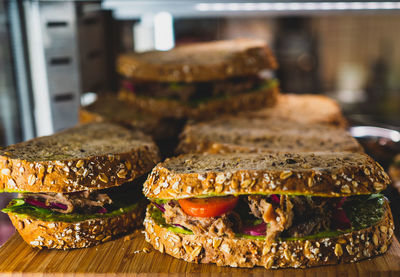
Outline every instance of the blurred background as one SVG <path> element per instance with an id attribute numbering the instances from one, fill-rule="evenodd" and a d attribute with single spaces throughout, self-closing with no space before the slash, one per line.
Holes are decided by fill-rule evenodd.
<path id="1" fill-rule="evenodd" d="M 183 43 L 245 37 L 261 38 L 268 42 L 277 57 L 280 67 L 276 74 L 283 92 L 325 94 L 337 100 L 353 125 L 368 125 L 384 127 L 394 130 L 400 129 L 400 2 L 345 1 L 224 1 L 140 1 L 109 0 L 97 1 L 57 1 L 12 0 L 0 2 L 0 147 L 64 129 L 77 124 L 79 104 L 91 101 L 93 94 L 113 91 L 117 92 L 119 83 L 114 64 L 119 53 L 130 51 L 167 50 Z M 6 215 L 0 213 L 0 246 L 13 231 Z M 374 157 L 386 164 L 397 150 L 389 148 L 389 159 L 386 152 Z M 6 205 L 11 196 L 3 194 L 0 198 L 0 209 Z M 378 138 L 374 141 L 383 146 L 392 143 Z"/>

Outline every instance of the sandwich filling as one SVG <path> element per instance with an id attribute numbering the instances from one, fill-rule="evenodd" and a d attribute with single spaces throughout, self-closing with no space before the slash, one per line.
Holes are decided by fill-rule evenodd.
<path id="1" fill-rule="evenodd" d="M 55 212 L 65 213 L 66 214 L 74 212 L 83 213 L 106 213 L 107 211 L 106 206 L 110 205 L 114 202 L 107 193 L 100 193 L 96 191 L 82 191 L 84 192 L 68 193 L 24 193 L 20 195 L 20 198 L 24 199 L 25 202 L 32 205 L 44 208 L 47 208 Z"/>
<path id="2" fill-rule="evenodd" d="M 57 221 L 72 222 L 95 218 L 113 216 L 131 211 L 137 207 L 138 195 L 141 195 L 138 191 L 140 186 L 129 184 L 118 187 L 93 191 L 85 191 L 69 193 L 21 193 L 17 199 L 13 199 L 6 208 L 2 212 L 18 214 L 20 216 L 27 216 L 46 221 Z"/>
<path id="3" fill-rule="evenodd" d="M 191 83 L 177 82 L 156 82 L 136 81 L 128 79 L 124 80 L 123 85 L 124 89 L 139 97 L 146 97 L 158 99 L 162 99 L 179 101 L 188 104 L 192 106 L 196 106 L 209 100 L 225 98 L 264 89 L 272 88 L 277 86 L 277 81 L 274 79 L 267 78 L 262 78 L 257 75 L 251 75 L 253 76 L 238 77 L 222 80 L 218 80 L 206 82 L 195 82 Z"/>
<path id="4" fill-rule="evenodd" d="M 321 197 L 290 195 L 278 195 L 257 195 L 197 198 L 165 201 L 153 200 L 153 204 L 149 211 L 157 223 L 174 231 L 202 235 L 234 238 L 235 237 L 247 237 L 264 240 L 271 242 L 281 239 L 303 239 L 315 237 L 327 237 L 354 230 L 362 229 L 377 223 L 384 214 L 384 206 L 385 198 L 380 194 L 345 197 Z"/>

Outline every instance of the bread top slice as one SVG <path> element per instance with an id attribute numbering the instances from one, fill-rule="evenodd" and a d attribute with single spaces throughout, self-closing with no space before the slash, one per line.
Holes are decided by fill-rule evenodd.
<path id="1" fill-rule="evenodd" d="M 281 119 L 265 118 L 255 118 L 228 117 L 209 122 L 187 125 L 181 135 L 181 140 L 176 152 L 179 153 L 213 153 L 248 152 L 283 152 L 338 151 L 364 152 L 361 146 L 346 130 L 330 126 L 319 124 L 308 124 L 289 121 Z"/>
<path id="2" fill-rule="evenodd" d="M 252 118 L 275 118 L 301 123 L 308 123 L 312 124 L 316 123 L 321 124 L 331 125 L 344 128 L 347 127 L 347 122 L 343 115 L 337 102 L 330 98 L 322 95 L 302 94 L 304 95 L 288 94 L 280 94 L 274 107 L 264 109 L 253 112 L 246 113 L 244 116 Z"/>
<path id="3" fill-rule="evenodd" d="M 277 69 L 277 64 L 275 59 L 267 45 L 262 40 L 248 39 L 241 38 L 232 40 L 206 42 L 189 44 L 177 47 L 169 51 L 154 51 L 137 54 L 127 54 L 119 56 L 117 63 L 117 70 L 122 76 L 138 80 L 142 80 L 164 82 L 198 82 L 225 79 L 240 76 L 254 75 L 264 69 Z"/>
<path id="4" fill-rule="evenodd" d="M 127 127 L 128 128 L 136 128 L 151 136 L 156 140 L 167 139 L 167 138 L 176 137 L 179 133 L 182 127 L 182 122 L 173 118 L 161 115 L 155 115 L 136 106 L 121 100 L 119 100 L 117 95 L 108 94 L 98 95 L 98 99 L 93 103 L 87 106 L 80 108 L 79 115 L 80 123 L 101 122 L 108 122 L 117 123 Z"/>
<path id="5" fill-rule="evenodd" d="M 72 128 L 50 136 L 41 137 L 6 147 L 0 150 L 0 191 L 50 192 L 72 192 L 93 189 L 102 189 L 123 184 L 136 178 L 149 171 L 159 160 L 159 154 L 156 146 L 149 137 L 137 130 L 131 130 L 109 123 L 93 123 Z"/>
<path id="6" fill-rule="evenodd" d="M 258 154 L 227 154 L 223 155 L 191 154 L 183 155 L 166 160 L 155 167 L 144 184 L 144 193 L 147 198 L 170 199 L 227 195 L 256 194 L 299 194 L 330 197 L 337 196 L 345 196 L 361 194 L 369 194 L 381 191 L 390 183 L 390 179 L 379 164 L 366 154 L 360 153 L 339 152 L 335 153 L 325 152 L 318 152 L 314 153 L 300 153 L 296 154 L 288 153 Z"/>

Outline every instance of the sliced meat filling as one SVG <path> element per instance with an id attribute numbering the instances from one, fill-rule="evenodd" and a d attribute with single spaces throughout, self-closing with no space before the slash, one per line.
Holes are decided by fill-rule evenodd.
<path id="1" fill-rule="evenodd" d="M 290 200 L 288 196 L 284 195 L 280 195 L 279 203 L 271 203 L 267 201 L 267 197 L 263 196 L 252 195 L 248 196 L 248 200 L 250 209 L 253 215 L 261 219 L 268 224 L 266 232 L 266 241 L 271 242 L 275 240 L 284 230 L 291 226 L 294 214 L 293 209 L 293 204 Z"/>
<path id="2" fill-rule="evenodd" d="M 329 229 L 329 220 L 330 219 L 325 216 L 321 215 L 315 215 L 307 221 L 301 222 L 297 224 L 295 224 L 285 231 L 285 236 L 290 237 L 302 237 L 317 233 L 320 231 Z"/>
<path id="3" fill-rule="evenodd" d="M 267 81 L 255 75 L 252 76 L 239 77 L 223 80 L 205 82 L 185 83 L 152 82 L 135 82 L 128 80 L 125 81 L 124 87 L 138 95 L 142 96 L 160 98 L 165 98 L 187 102 L 202 100 L 202 99 L 216 97 L 228 97 L 226 96 L 241 94 L 256 89 Z"/>
<path id="4" fill-rule="evenodd" d="M 316 197 L 314 198 L 302 196 L 291 197 L 291 200 L 294 205 L 294 218 L 292 226 L 285 231 L 285 236 L 294 237 L 302 237 L 310 235 L 326 230 L 330 228 L 331 223 L 332 211 L 335 204 L 336 206 L 337 199 L 333 198 L 320 198 Z"/>
<path id="5" fill-rule="evenodd" d="M 248 201 L 251 212 L 255 217 L 263 219 L 268 225 L 266 233 L 266 240 L 272 242 L 282 234 L 286 237 L 302 237 L 317 233 L 321 231 L 329 229 L 331 222 L 331 211 L 336 200 L 328 198 L 314 198 L 302 196 L 292 196 L 280 195 L 279 201 L 271 201 L 270 197 L 253 195 L 248 197 Z"/>
<path id="6" fill-rule="evenodd" d="M 38 201 L 44 204 L 45 206 L 54 211 L 67 214 L 68 213 L 76 212 L 91 213 L 101 212 L 105 205 L 112 204 L 112 200 L 107 194 L 94 191 L 81 191 L 83 192 L 69 193 L 25 193 L 21 195 L 25 199 Z"/>
<path id="7" fill-rule="evenodd" d="M 176 202 L 170 201 L 164 205 L 165 211 L 163 215 L 166 221 L 166 223 L 179 226 L 182 226 L 192 231 L 197 235 L 203 235 L 216 236 L 220 237 L 225 236 L 231 238 L 235 237 L 235 230 L 240 230 L 241 221 L 240 216 L 236 213 L 232 211 L 222 215 L 218 217 L 194 217 L 186 214 Z"/>

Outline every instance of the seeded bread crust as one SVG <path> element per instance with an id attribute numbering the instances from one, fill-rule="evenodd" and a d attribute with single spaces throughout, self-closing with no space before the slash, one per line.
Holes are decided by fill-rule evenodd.
<path id="1" fill-rule="evenodd" d="M 300 95 L 292 94 L 279 94 L 275 107 L 262 109 L 254 112 L 249 112 L 242 115 L 242 117 L 257 118 L 280 119 L 299 123 L 312 124 L 322 124 L 335 126 L 341 128 L 347 128 L 348 123 L 341 111 L 341 109 L 336 101 L 328 97 L 322 95 L 304 94 Z"/>
<path id="2" fill-rule="evenodd" d="M 187 118 L 199 121 L 212 119 L 223 114 L 235 114 L 241 111 L 260 109 L 266 107 L 270 107 L 274 105 L 279 94 L 279 87 L 273 87 L 267 89 L 244 93 L 240 95 L 233 96 L 226 99 L 216 99 L 205 102 L 196 107 L 192 107 L 179 101 L 171 100 L 162 100 L 151 98 L 138 97 L 129 91 L 122 89 L 119 93 L 119 100 L 130 102 L 133 106 L 146 111 L 157 116 L 165 116 L 175 118 Z"/>
<path id="3" fill-rule="evenodd" d="M 70 223 L 71 222 L 47 221 L 40 220 L 33 218 L 10 213 L 8 214 L 14 226 L 24 240 L 32 247 L 42 248 L 61 249 L 65 250 L 77 248 L 84 248 L 89 247 L 103 243 L 118 237 L 132 231 L 142 225 L 144 214 L 144 202 L 132 210 L 123 214 L 117 216 L 104 218 L 90 219 L 82 221 Z"/>
<path id="4" fill-rule="evenodd" d="M 156 224 L 148 212 L 144 221 L 146 241 L 150 243 L 154 248 L 162 253 L 166 253 L 176 258 L 195 263 L 215 263 L 219 266 L 246 267 L 262 266 L 266 268 L 302 268 L 333 264 L 354 262 L 385 253 L 392 242 L 394 225 L 392 215 L 388 204 L 386 203 L 384 217 L 379 223 L 371 227 L 349 233 L 332 238 L 319 238 L 299 241 L 279 241 L 268 245 L 265 241 L 240 238 L 213 237 L 176 233 L 171 231 Z"/>
<path id="5" fill-rule="evenodd" d="M 134 107 L 131 104 L 118 100 L 117 95 L 99 95 L 97 100 L 89 106 L 81 107 L 79 113 L 79 120 L 81 124 L 96 122 L 108 122 L 120 124 L 128 128 L 138 129 L 153 137 L 154 140 L 158 140 L 167 139 L 172 137 L 176 137 L 181 129 L 183 123 L 174 118 L 167 118 L 164 116 L 157 116 Z"/>
<path id="6" fill-rule="evenodd" d="M 118 73 L 125 77 L 140 80 L 164 82 L 196 82 L 225 79 L 238 76 L 242 76 L 253 75 L 264 69 L 276 69 L 277 65 L 276 61 L 271 51 L 263 41 L 252 39 L 234 39 L 236 40 L 217 41 L 184 45 L 173 49 L 169 51 L 155 51 L 138 54 L 127 54 L 119 56 L 117 62 L 117 69 Z"/>
<path id="7" fill-rule="evenodd" d="M 326 152 L 317 152 L 313 153 L 278 153 L 246 154 L 242 153 L 236 154 L 217 154 L 213 155 L 201 154 L 188 154 L 165 160 L 157 165 L 148 176 L 143 189 L 144 195 L 149 198 L 166 199 L 174 199 L 213 195 L 250 194 L 303 194 L 319 196 L 343 196 L 375 193 L 383 190 L 390 183 L 390 179 L 381 166 L 366 154 L 360 153 L 338 152 L 334 153 Z"/>
<path id="8" fill-rule="evenodd" d="M 363 152 L 362 146 L 346 131 L 336 127 L 318 124 L 306 124 L 278 119 L 245 118 L 232 116 L 204 123 L 190 124 L 186 126 L 180 137 L 180 142 L 176 150 L 177 154 L 192 153 L 208 153 L 212 154 L 221 153 L 237 153 L 292 152 L 335 151 Z"/>
<path id="9" fill-rule="evenodd" d="M 0 150 L 0 191 L 55 192 L 65 193 L 85 190 L 102 189 L 120 185 L 135 179 L 148 172 L 159 160 L 159 154 L 156 146 L 149 137 L 138 131 L 128 130 L 120 126 L 107 123 L 93 123 L 72 128 L 48 137 L 40 137 L 32 140 L 9 146 Z"/>

